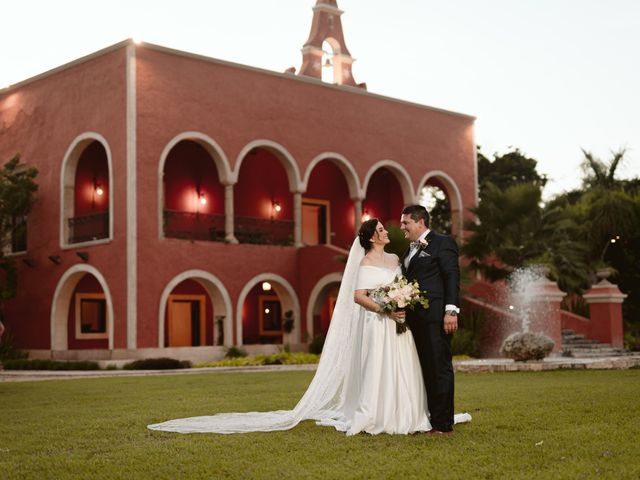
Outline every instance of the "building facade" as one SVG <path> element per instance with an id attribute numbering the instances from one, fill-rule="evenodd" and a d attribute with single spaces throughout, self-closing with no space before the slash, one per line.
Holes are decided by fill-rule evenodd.
<path id="1" fill-rule="evenodd" d="M 345 45 L 336 1 L 317 1 L 310 38 L 304 48 L 301 72 L 278 73 L 128 40 L 0 91 L 0 160 L 7 161 L 20 151 L 22 162 L 39 169 L 36 203 L 27 220 L 27 243 L 12 253 L 18 262 L 19 295 L 5 305 L 5 319 L 17 345 L 41 357 L 117 359 L 165 354 L 180 357 L 216 357 L 233 344 L 260 351 L 288 343 L 295 348 L 326 332 L 346 253 L 363 218 L 370 217 L 398 221 L 402 206 L 416 202 L 424 185 L 436 185 L 446 193 L 452 210 L 452 234 L 460 239 L 469 208 L 476 204 L 477 186 L 473 117 L 372 94 L 350 74 L 352 60 Z M 325 63 L 333 69 L 333 82 L 323 82 L 320 74 Z"/>

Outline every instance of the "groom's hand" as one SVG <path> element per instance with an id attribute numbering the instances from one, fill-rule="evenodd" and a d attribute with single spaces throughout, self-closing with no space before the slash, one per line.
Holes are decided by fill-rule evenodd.
<path id="1" fill-rule="evenodd" d="M 451 315 L 445 313 L 444 318 L 444 330 L 446 334 L 450 334 L 454 333 L 457 329 L 458 327 L 458 323 L 457 316 Z"/>

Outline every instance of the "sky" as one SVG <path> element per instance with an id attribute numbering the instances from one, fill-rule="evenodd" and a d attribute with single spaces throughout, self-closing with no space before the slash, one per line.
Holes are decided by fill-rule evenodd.
<path id="1" fill-rule="evenodd" d="M 550 177 L 544 197 L 580 186 L 582 148 L 607 161 L 615 150 L 626 148 L 626 160 L 617 170 L 619 179 L 640 176 L 640 0 L 338 0 L 347 47 L 356 61 L 352 69 L 356 82 L 365 82 L 370 92 L 476 116 L 476 141 L 488 158 L 515 147 L 538 161 L 538 171 Z M 131 37 L 158 45 L 279 72 L 302 65 L 300 49 L 308 37 L 315 0 L 57 0 L 22 0 L 3 3 L 0 33 L 0 89 Z"/>

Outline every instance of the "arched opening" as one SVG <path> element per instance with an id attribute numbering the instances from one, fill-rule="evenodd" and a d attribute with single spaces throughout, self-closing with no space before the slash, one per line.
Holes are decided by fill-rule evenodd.
<path id="1" fill-rule="evenodd" d="M 340 286 L 340 282 L 332 282 L 324 287 L 319 294 L 316 299 L 313 306 L 313 333 L 312 337 L 319 335 L 326 337 L 337 298 L 338 293 Z"/>
<path id="2" fill-rule="evenodd" d="M 302 242 L 306 245 L 331 244 L 343 248 L 348 248 L 355 237 L 354 218 L 354 205 L 349 192 L 349 186 L 344 174 L 335 160 L 328 158 L 316 164 L 310 174 L 306 191 L 302 199 Z"/>
<path id="3" fill-rule="evenodd" d="M 178 275 L 167 284 L 160 298 L 158 334 L 158 347 L 230 346 L 233 344 L 233 339 L 230 298 L 224 286 L 218 278 L 208 272 L 197 270 L 189 270 Z"/>
<path id="4" fill-rule="evenodd" d="M 393 223 L 398 224 L 400 219 L 402 210 L 405 204 L 402 187 L 400 183 L 392 171 L 386 167 L 381 167 L 375 171 L 370 178 L 366 188 L 366 195 L 362 205 L 362 220 L 365 221 L 371 218 L 378 218 L 386 224 Z"/>
<path id="5" fill-rule="evenodd" d="M 63 163 L 62 216 L 61 245 L 100 241 L 111 238 L 113 196 L 111 188 L 110 154 L 105 142 L 96 135 L 88 134 L 78 137 L 68 152 Z"/>
<path id="6" fill-rule="evenodd" d="M 166 158 L 163 169 L 163 190 L 164 194 L 163 219 L 163 232 L 165 237 L 178 238 L 193 240 L 225 241 L 225 204 L 224 187 L 221 183 L 215 161 L 206 149 L 196 141 L 182 140 L 172 147 Z"/>
<path id="7" fill-rule="evenodd" d="M 287 245 L 292 245 L 294 241 L 294 203 L 290 188 L 291 183 L 283 164 L 276 152 L 270 149 L 261 147 L 254 147 L 242 158 L 237 183 L 234 188 L 234 212 L 235 236 L 240 243 Z"/>
<path id="8" fill-rule="evenodd" d="M 463 209 L 461 195 L 457 185 L 451 177 L 445 173 L 440 171 L 435 171 L 427 174 L 420 182 L 419 197 L 420 204 L 424 205 L 430 213 L 432 228 L 438 232 L 451 234 L 455 239 L 463 234 Z"/>
<path id="9" fill-rule="evenodd" d="M 322 66 L 321 78 L 323 82 L 330 83 L 336 83 L 335 78 L 334 48 L 329 41 L 325 40 L 322 44 L 322 58 L 321 62 Z"/>
<path id="10" fill-rule="evenodd" d="M 55 351 L 62 351 L 70 349 L 113 349 L 113 335 L 114 329 L 112 297 L 104 278 L 98 270 L 89 265 L 78 264 L 67 270 L 58 283 L 53 299 L 51 311 L 51 349 Z"/>
<path id="11" fill-rule="evenodd" d="M 430 214 L 430 229 L 434 230 L 440 233 L 448 234 L 452 234 L 451 209 L 449 199 L 441 183 L 435 178 L 431 178 L 426 185 L 421 188 L 419 199 L 419 204 L 424 206 Z"/>
<path id="12" fill-rule="evenodd" d="M 296 343 L 300 341 L 300 309 L 298 300 L 292 287 L 284 278 L 274 274 L 263 274 L 256 277 L 246 285 L 240 295 L 238 302 L 238 338 L 243 345 Z"/>

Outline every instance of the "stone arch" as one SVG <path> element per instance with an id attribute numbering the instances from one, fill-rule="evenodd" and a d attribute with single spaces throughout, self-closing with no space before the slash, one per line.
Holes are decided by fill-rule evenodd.
<path id="1" fill-rule="evenodd" d="M 269 281 L 280 300 L 282 307 L 282 311 L 292 310 L 294 315 L 293 343 L 300 343 L 301 339 L 300 330 L 301 323 L 300 314 L 300 304 L 295 291 L 291 284 L 283 277 L 274 273 L 264 273 L 256 276 L 247 282 L 240 293 L 236 307 L 236 330 L 237 344 L 242 345 L 243 339 L 242 316 L 242 311 L 245 300 L 252 288 L 262 281 Z"/>
<path id="2" fill-rule="evenodd" d="M 413 189 L 411 178 L 405 168 L 396 161 L 387 159 L 376 162 L 368 171 L 363 182 L 361 194 L 361 198 L 365 198 L 370 180 L 374 173 L 381 168 L 387 168 L 395 177 L 399 183 L 403 194 L 403 200 L 405 205 L 410 205 L 415 203 L 416 199 Z"/>
<path id="3" fill-rule="evenodd" d="M 246 156 L 255 148 L 263 148 L 274 154 L 279 160 L 283 166 L 287 174 L 290 192 L 298 192 L 302 191 L 301 178 L 299 168 L 295 159 L 288 151 L 285 147 L 273 141 L 266 139 L 259 139 L 252 141 L 243 147 L 238 155 L 234 166 L 234 170 L 232 176 L 233 180 L 232 183 L 237 183 L 242 163 Z"/>
<path id="4" fill-rule="evenodd" d="M 306 319 L 306 324 L 307 332 L 311 335 L 313 331 L 313 318 L 315 305 L 319 297 L 325 288 L 330 284 L 342 281 L 342 273 L 334 272 L 321 277 L 311 291 L 307 304 Z"/>
<path id="5" fill-rule="evenodd" d="M 110 242 L 113 237 L 114 218 L 113 205 L 114 198 L 113 167 L 111 150 L 107 141 L 101 134 L 94 132 L 84 132 L 76 137 L 67 148 L 61 165 L 60 176 L 60 217 L 59 240 L 61 248 L 73 248 L 89 244 L 96 244 Z M 73 217 L 74 207 L 75 179 L 76 170 L 81 156 L 86 147 L 95 141 L 99 142 L 104 149 L 106 154 L 110 192 L 109 197 L 109 233 L 107 238 L 86 242 L 69 244 L 68 225 L 67 219 Z"/>
<path id="6" fill-rule="evenodd" d="M 157 184 L 158 206 L 158 218 L 159 238 L 164 238 L 163 223 L 163 211 L 165 199 L 164 197 L 163 178 L 166 161 L 172 149 L 179 143 L 183 141 L 191 141 L 199 145 L 205 149 L 214 162 L 221 183 L 227 185 L 235 182 L 227 157 L 224 151 L 217 142 L 207 135 L 196 131 L 187 131 L 177 135 L 167 143 L 162 152 L 158 166 L 158 180 Z"/>
<path id="7" fill-rule="evenodd" d="M 301 187 L 303 192 L 307 190 L 310 177 L 313 170 L 321 161 L 326 160 L 330 161 L 336 165 L 343 174 L 349 189 L 349 194 L 352 199 L 356 199 L 360 197 L 361 188 L 358 176 L 353 166 L 349 160 L 341 154 L 333 152 L 324 152 L 314 158 L 307 167 Z"/>
<path id="8" fill-rule="evenodd" d="M 112 297 L 106 280 L 99 270 L 90 265 L 84 264 L 76 264 L 68 269 L 59 280 L 54 293 L 52 302 L 50 322 L 51 330 L 51 351 L 68 350 L 68 332 L 67 326 L 71 296 L 81 278 L 86 274 L 91 274 L 97 279 L 104 293 L 107 306 L 108 346 L 109 350 L 114 349 L 114 327 L 113 304 Z"/>
<path id="9" fill-rule="evenodd" d="M 463 238 L 464 231 L 463 226 L 463 212 L 464 208 L 460 190 L 452 177 L 446 173 L 440 170 L 434 170 L 424 175 L 420 182 L 416 193 L 416 197 L 419 197 L 420 190 L 426 185 L 429 179 L 436 178 L 442 183 L 446 190 L 445 192 L 450 202 L 452 220 L 451 224 L 452 228 L 452 235 L 455 237 Z"/>
<path id="10" fill-rule="evenodd" d="M 212 303 L 214 311 L 217 315 L 225 315 L 223 344 L 227 347 L 233 345 L 232 314 L 231 299 L 223 283 L 214 275 L 206 271 L 194 269 L 183 272 L 175 276 L 172 280 L 168 282 L 162 293 L 160 298 L 158 318 L 158 348 L 164 348 L 165 334 L 165 323 L 166 307 L 169 296 L 176 286 L 185 280 L 191 279 L 199 283 L 206 291 Z"/>

